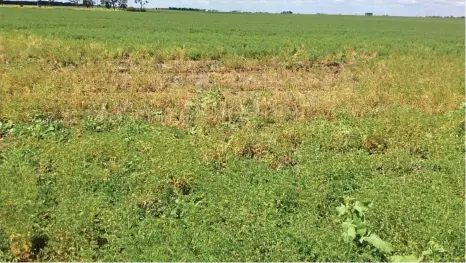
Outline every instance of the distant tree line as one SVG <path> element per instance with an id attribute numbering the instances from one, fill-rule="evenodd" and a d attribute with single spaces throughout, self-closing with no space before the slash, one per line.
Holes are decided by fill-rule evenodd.
<path id="1" fill-rule="evenodd" d="M 268 12 L 258 12 L 244 11 L 236 10 L 232 10 L 228 12 L 233 13 L 249 14 L 271 14 Z"/>
<path id="2" fill-rule="evenodd" d="M 184 11 L 204 12 L 206 12 L 217 13 L 221 11 L 214 9 L 203 9 L 195 8 L 175 7 L 169 7 L 167 8 L 155 8 L 155 10 L 165 10 Z M 251 14 L 255 13 L 258 14 L 270 14 L 267 12 L 254 12 L 235 10 L 231 10 L 230 13 L 234 13 Z M 291 11 L 287 11 L 284 13 L 291 14 L 293 13 Z"/>
<path id="3" fill-rule="evenodd" d="M 92 0 L 71 0 L 66 2 L 62 2 L 53 0 L 47 0 L 31 1 L 3 0 L 2 4 L 9 5 L 31 6 L 37 6 L 35 5 L 44 6 L 67 6 L 71 7 L 74 6 L 87 7 L 89 8 L 94 6 L 96 1 Z"/>
<path id="4" fill-rule="evenodd" d="M 204 12 L 206 12 L 206 9 L 191 8 L 177 7 L 169 7 L 168 10 L 186 11 Z"/>
<path id="5" fill-rule="evenodd" d="M 17 5 L 32 6 L 36 6 L 38 3 L 40 7 L 41 6 L 48 6 L 52 5 L 57 6 L 73 6 L 76 4 L 69 2 L 64 2 L 48 1 L 50 0 L 44 1 L 14 1 L 4 0 L 3 3 L 5 5 Z"/>
<path id="6" fill-rule="evenodd" d="M 149 2 L 146 0 L 134 0 L 134 2 L 140 6 L 140 8 L 128 7 L 128 0 L 100 0 L 100 4 L 96 4 L 98 0 L 69 0 L 65 2 L 50 0 L 29 1 L 17 0 L 0 0 L 0 4 L 10 5 L 31 6 L 37 6 L 35 5 L 44 6 L 59 6 L 78 7 L 82 7 L 93 8 L 94 6 L 105 7 L 109 9 L 122 9 L 130 11 L 145 11 L 144 6 Z"/>
<path id="7" fill-rule="evenodd" d="M 166 8 L 153 8 L 156 10 L 171 10 L 186 11 L 203 12 L 207 12 L 216 13 L 221 11 L 214 9 L 205 9 L 193 8 L 175 7 L 170 7 Z"/>
<path id="8" fill-rule="evenodd" d="M 466 17 L 464 16 L 457 17 L 451 16 L 426 16 L 426 18 L 456 18 L 463 19 Z"/>

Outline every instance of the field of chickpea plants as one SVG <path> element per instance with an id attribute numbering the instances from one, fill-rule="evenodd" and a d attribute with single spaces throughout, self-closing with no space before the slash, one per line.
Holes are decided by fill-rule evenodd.
<path id="1" fill-rule="evenodd" d="M 0 7 L 0 261 L 452 261 L 465 262 L 465 167 L 464 162 L 465 72 L 464 19 L 308 15 L 248 14 L 162 11 L 135 12 L 78 10 L 73 8 L 40 8 Z"/>

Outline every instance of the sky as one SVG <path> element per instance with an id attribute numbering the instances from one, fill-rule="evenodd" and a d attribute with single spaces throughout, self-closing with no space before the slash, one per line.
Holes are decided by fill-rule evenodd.
<path id="1" fill-rule="evenodd" d="M 464 16 L 465 12 L 465 0 L 147 0 L 150 2 L 145 6 L 150 8 L 159 7 L 186 7 L 206 9 L 216 9 L 222 11 L 229 11 L 234 10 L 258 12 L 271 12 L 292 11 L 295 13 L 302 13 L 313 14 L 317 13 L 338 14 L 363 14 L 370 11 L 376 15 L 382 15 L 387 14 L 393 16 L 430 16 L 434 15 L 447 16 Z M 133 7 L 134 5 L 134 0 L 128 0 Z"/>

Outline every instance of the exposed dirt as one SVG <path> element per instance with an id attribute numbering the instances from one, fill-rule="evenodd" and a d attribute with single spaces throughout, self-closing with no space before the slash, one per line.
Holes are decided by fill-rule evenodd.
<path id="1" fill-rule="evenodd" d="M 83 75 L 92 75 L 93 85 L 92 92 L 102 92 L 102 88 L 110 83 L 120 92 L 125 92 L 130 90 L 140 92 L 158 92 L 180 88 L 186 89 L 219 87 L 227 88 L 234 93 L 243 91 L 280 90 L 317 90 L 327 87 L 333 87 L 344 69 L 345 65 L 337 62 L 322 62 L 318 63 L 304 62 L 260 64 L 256 62 L 245 64 L 240 68 L 231 67 L 219 61 L 177 61 L 159 62 L 154 65 L 137 63 L 126 60 L 120 62 L 115 66 L 115 70 L 106 71 L 99 75 L 83 72 Z"/>
<path id="2" fill-rule="evenodd" d="M 196 61 L 175 60 L 155 63 L 149 65 L 145 64 L 143 65 L 136 62 L 126 59 L 120 61 L 117 67 L 117 71 L 122 72 L 127 72 L 131 70 L 140 70 L 140 66 L 144 67 L 144 71 L 154 71 L 162 73 L 191 74 L 212 73 L 212 72 L 221 73 L 227 73 L 264 72 L 272 70 L 277 71 L 277 70 L 292 71 L 304 71 L 309 72 L 313 70 L 321 70 L 326 68 L 330 69 L 336 73 L 339 73 L 347 63 L 344 63 L 333 61 L 328 62 L 324 61 L 319 62 L 305 61 L 275 62 L 277 61 L 249 61 L 243 64 L 233 64 L 216 60 Z"/>

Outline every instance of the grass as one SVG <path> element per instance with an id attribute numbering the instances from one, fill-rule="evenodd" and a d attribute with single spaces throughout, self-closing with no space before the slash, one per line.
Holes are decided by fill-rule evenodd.
<path id="1" fill-rule="evenodd" d="M 418 18 L 196 13 L 192 12 L 91 12 L 60 8 L 10 8 L 0 8 L 0 240 L 0 260 L 12 261 L 388 261 L 391 255 L 412 255 L 418 258 L 424 251 L 426 261 L 464 261 L 464 197 L 464 24 L 462 20 Z M 380 237 L 393 245 L 394 253 L 384 253 L 367 243 L 345 242 L 337 209 L 345 198 L 373 202 L 373 208 L 366 213 L 366 225 Z"/>

